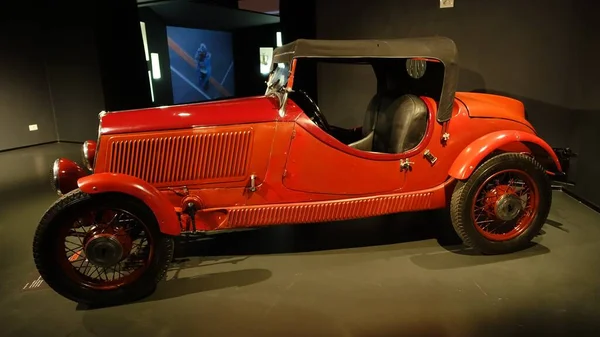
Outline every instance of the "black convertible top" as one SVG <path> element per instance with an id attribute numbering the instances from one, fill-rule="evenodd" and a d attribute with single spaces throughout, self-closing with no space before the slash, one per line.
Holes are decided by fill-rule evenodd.
<path id="1" fill-rule="evenodd" d="M 457 62 L 458 52 L 454 41 L 445 37 L 419 37 L 417 38 L 384 39 L 344 40 L 320 40 L 300 39 L 275 49 L 273 55 L 273 63 L 289 63 L 295 58 L 331 58 L 350 59 L 355 58 L 359 59 L 382 58 L 423 58 L 436 59 L 444 64 L 444 83 L 441 92 L 437 117 L 438 121 L 445 122 L 451 118 L 454 96 L 458 80 L 458 67 Z"/>

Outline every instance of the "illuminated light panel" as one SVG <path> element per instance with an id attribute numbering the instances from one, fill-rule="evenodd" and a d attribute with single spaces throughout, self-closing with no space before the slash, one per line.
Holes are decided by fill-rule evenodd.
<path id="1" fill-rule="evenodd" d="M 150 70 L 148 72 L 150 88 L 152 101 L 153 103 L 155 100 L 154 96 L 153 87 L 152 74 Z"/>
<path id="2" fill-rule="evenodd" d="M 283 45 L 282 40 L 282 34 L 281 32 L 277 32 L 276 35 L 276 41 L 277 47 L 281 47 Z M 278 67 L 280 68 L 284 68 L 284 64 L 282 63 L 278 63 Z"/>
<path id="3" fill-rule="evenodd" d="M 145 22 L 141 22 L 140 20 L 140 26 L 142 34 L 143 43 L 144 47 L 146 61 L 149 61 L 149 52 L 147 38 Z"/>
<path id="4" fill-rule="evenodd" d="M 152 75 L 154 79 L 160 79 L 161 77 L 160 65 L 159 58 L 159 54 L 157 53 L 151 53 L 151 59 Z"/>

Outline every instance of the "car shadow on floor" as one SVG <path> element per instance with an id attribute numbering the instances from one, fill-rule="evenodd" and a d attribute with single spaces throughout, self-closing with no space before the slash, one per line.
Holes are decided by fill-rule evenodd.
<path id="1" fill-rule="evenodd" d="M 482 255 L 464 246 L 454 231 L 445 210 L 395 214 L 381 217 L 326 223 L 283 226 L 276 226 L 246 231 L 219 234 L 193 241 L 177 240 L 174 268 L 179 268 L 186 265 L 190 267 L 228 263 L 238 263 L 252 255 L 287 254 L 336 254 L 355 253 L 359 248 L 364 252 L 381 250 L 383 246 L 406 244 L 406 253 L 414 264 L 425 269 L 449 269 L 474 266 L 524 258 L 549 253 L 549 249 L 541 244 L 545 232 L 542 230 L 528 248 L 512 254 L 492 255 Z M 547 224 L 568 233 L 559 222 L 548 219 Z M 418 248 L 425 248 L 423 253 L 414 254 L 416 242 L 423 242 Z M 200 264 L 189 259 L 200 260 Z"/>
<path id="2" fill-rule="evenodd" d="M 177 275 L 169 279 L 165 282 L 159 283 L 158 287 L 152 295 L 138 302 L 149 302 L 180 297 L 190 294 L 235 287 L 239 288 L 262 282 L 267 280 L 272 276 L 272 272 L 266 269 L 254 268 L 207 274 L 197 274 L 193 276 L 183 276 Z"/>
<path id="3" fill-rule="evenodd" d="M 417 254 L 410 256 L 410 260 L 416 265 L 424 269 L 431 270 L 442 270 L 466 268 L 522 259 L 550 253 L 550 249 L 543 245 L 537 242 L 532 242 L 528 247 L 520 251 L 514 253 L 497 255 L 483 255 L 462 246 L 451 246 L 443 247 L 447 250 L 437 252 Z"/>
<path id="4" fill-rule="evenodd" d="M 158 283 L 157 287 L 154 292 L 145 297 L 129 304 L 152 302 L 182 297 L 193 294 L 210 291 L 236 287 L 238 288 L 262 282 L 267 280 L 272 276 L 272 272 L 266 269 L 254 268 L 215 273 L 204 274 L 192 273 L 195 275 L 190 275 L 180 276 L 178 273 L 186 269 L 177 269 L 175 275 L 168 277 L 168 279 Z M 91 311 L 111 307 L 109 306 L 90 306 L 82 304 L 77 304 L 76 311 Z M 117 307 L 123 305 L 116 305 Z"/>
<path id="5" fill-rule="evenodd" d="M 209 260 L 213 257 L 282 254 L 320 253 L 326 254 L 330 251 L 336 250 L 335 254 L 344 253 L 339 250 L 355 248 L 371 248 L 375 249 L 379 246 L 433 239 L 437 239 L 440 244 L 460 244 L 458 237 L 447 229 L 446 222 L 441 212 L 433 211 L 423 212 L 405 213 L 353 220 L 323 223 L 291 225 L 283 225 L 211 235 L 207 237 L 189 241 L 184 238 L 177 239 L 175 258 L 196 257 L 204 257 Z"/>
<path id="6" fill-rule="evenodd" d="M 516 253 L 499 255 L 481 255 L 463 246 L 460 240 L 454 232 L 443 210 L 435 211 L 397 214 L 373 218 L 329 223 L 279 226 L 213 235 L 209 237 L 189 241 L 184 238 L 177 238 L 175 258 L 168 271 L 165 282 L 161 282 L 153 294 L 136 302 L 150 302 L 181 297 L 192 294 L 214 290 L 248 286 L 268 280 L 273 275 L 270 270 L 259 268 L 240 269 L 222 272 L 202 273 L 196 268 L 219 265 L 241 264 L 251 256 L 264 255 L 351 254 L 360 249 L 361 253 L 375 252 L 390 248 L 401 252 L 400 256 L 405 256 L 417 267 L 428 270 L 437 270 L 465 268 L 527 258 L 549 253 L 549 249 L 540 243 L 546 233 L 542 230 L 529 247 Z M 550 220 L 552 227 L 563 227 L 560 223 Z M 88 310 L 95 309 L 79 305 L 77 310 Z"/>

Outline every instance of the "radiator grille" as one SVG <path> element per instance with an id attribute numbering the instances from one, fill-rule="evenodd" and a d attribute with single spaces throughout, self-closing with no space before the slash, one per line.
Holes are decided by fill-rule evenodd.
<path id="1" fill-rule="evenodd" d="M 212 133 L 204 133 L 176 136 L 163 136 L 148 138 L 116 140 L 110 144 L 109 172 L 126 174 L 140 178 L 152 184 L 169 184 L 181 182 L 216 180 L 244 177 L 247 169 L 252 137 L 252 130 L 230 132 Z"/>
<path id="2" fill-rule="evenodd" d="M 228 226 L 233 227 L 300 223 L 334 221 L 375 216 L 405 211 L 425 210 L 430 208 L 433 193 L 416 193 L 412 194 L 385 196 L 359 200 L 347 200 L 294 205 L 275 205 L 233 209 L 229 211 Z"/>

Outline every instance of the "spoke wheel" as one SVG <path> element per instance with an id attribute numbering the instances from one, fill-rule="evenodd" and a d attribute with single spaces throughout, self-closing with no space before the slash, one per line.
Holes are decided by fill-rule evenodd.
<path id="1" fill-rule="evenodd" d="M 164 276 L 173 256 L 173 239 L 161 233 L 155 217 L 151 210 L 140 200 L 121 194 L 110 194 L 90 195 L 75 190 L 57 200 L 42 217 L 35 234 L 33 245 L 34 260 L 39 273 L 49 286 L 63 296 L 74 301 L 94 306 L 116 305 L 134 301 L 147 296 L 153 292 L 157 284 Z"/>
<path id="2" fill-rule="evenodd" d="M 535 216 L 539 202 L 539 194 L 538 189 L 533 180 L 527 173 L 519 170 L 503 170 L 492 175 L 481 185 L 475 194 L 473 203 L 471 219 L 475 224 L 477 229 L 485 238 L 495 241 L 511 240 L 519 235 L 530 226 Z"/>
<path id="3" fill-rule="evenodd" d="M 543 167 L 533 158 L 525 154 L 511 153 L 506 153 L 492 157 L 479 166 L 467 180 L 458 182 L 452 196 L 450 211 L 453 225 L 456 232 L 465 244 L 484 254 L 499 254 L 512 252 L 524 249 L 530 245 L 533 238 L 538 234 L 548 215 L 552 198 L 550 183 Z"/>
<path id="4" fill-rule="evenodd" d="M 132 283 L 141 276 L 151 263 L 153 253 L 152 249 L 154 241 L 146 224 L 137 217 L 126 210 L 115 208 L 105 208 L 96 210 L 83 209 L 73 213 L 71 219 L 66 221 L 72 226 L 65 225 L 61 230 L 61 234 L 56 238 L 63 243 L 64 249 L 58 251 L 60 264 L 63 272 L 75 281 L 87 287 L 100 290 L 113 289 Z"/>

